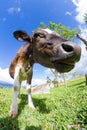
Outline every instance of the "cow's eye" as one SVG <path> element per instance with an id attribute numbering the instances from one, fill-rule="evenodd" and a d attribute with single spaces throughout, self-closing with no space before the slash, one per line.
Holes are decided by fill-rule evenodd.
<path id="1" fill-rule="evenodd" d="M 40 35 L 37 33 L 35 33 L 34 36 L 36 38 Z"/>
<path id="2" fill-rule="evenodd" d="M 41 37 L 39 38 L 44 38 L 46 36 L 43 34 L 39 33 L 35 33 L 34 36 L 36 38 Z"/>

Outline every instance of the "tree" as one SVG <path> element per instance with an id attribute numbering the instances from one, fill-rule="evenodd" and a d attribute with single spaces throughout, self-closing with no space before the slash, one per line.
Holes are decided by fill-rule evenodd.
<path id="1" fill-rule="evenodd" d="M 77 37 L 85 44 L 86 48 L 87 51 L 87 39 L 82 36 L 79 34 L 77 34 Z M 85 74 L 86 84 L 87 87 L 87 74 Z"/>
<path id="2" fill-rule="evenodd" d="M 72 29 L 72 30 L 68 27 L 61 24 L 62 23 L 58 24 L 51 22 L 49 22 L 48 28 L 58 33 L 64 38 L 68 40 L 74 40 L 75 37 L 79 30 L 77 29 Z M 46 28 L 47 26 L 46 27 L 45 23 L 41 22 L 40 25 L 41 28 Z"/>
<path id="3" fill-rule="evenodd" d="M 85 38 L 79 34 L 77 34 L 77 36 L 86 46 L 86 51 L 87 49 L 87 42 L 86 38 Z"/>
<path id="4" fill-rule="evenodd" d="M 84 21 L 87 25 L 87 12 L 84 16 Z"/>
<path id="5" fill-rule="evenodd" d="M 58 33 L 64 38 L 68 40 L 74 40 L 76 35 L 78 31 L 77 29 L 72 29 L 72 30 L 68 27 L 65 26 L 60 23 L 61 24 L 52 23 L 54 22 L 49 22 L 48 28 Z M 58 73 L 56 70 L 52 69 L 51 70 L 53 73 L 57 82 L 57 86 L 59 86 L 59 82 Z M 46 28 L 47 27 L 44 22 L 41 22 L 40 24 L 40 28 Z M 65 81 L 65 76 L 63 73 L 64 83 Z M 65 84 L 66 84 L 66 83 L 65 82 Z"/>

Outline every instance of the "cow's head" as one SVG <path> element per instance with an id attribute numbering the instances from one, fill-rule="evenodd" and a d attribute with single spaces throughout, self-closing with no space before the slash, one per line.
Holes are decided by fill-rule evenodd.
<path id="1" fill-rule="evenodd" d="M 34 62 L 40 63 L 42 65 L 50 68 L 54 68 L 59 72 L 64 73 L 62 72 L 67 72 L 74 68 L 75 63 L 80 60 L 81 50 L 81 48 L 77 45 L 70 41 L 66 40 L 59 35 L 59 34 L 52 31 L 48 29 L 39 29 L 35 31 L 34 32 L 32 36 L 29 36 L 26 32 L 22 31 L 18 31 L 14 32 L 14 36 L 19 40 L 21 41 L 25 41 L 30 42 L 28 43 L 32 45 L 33 55 Z"/>

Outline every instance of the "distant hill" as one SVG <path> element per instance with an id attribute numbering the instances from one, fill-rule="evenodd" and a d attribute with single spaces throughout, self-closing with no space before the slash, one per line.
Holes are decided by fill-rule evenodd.
<path id="1" fill-rule="evenodd" d="M 3 87 L 8 88 L 10 88 L 14 85 L 12 84 L 4 81 L 0 81 L 0 88 Z"/>

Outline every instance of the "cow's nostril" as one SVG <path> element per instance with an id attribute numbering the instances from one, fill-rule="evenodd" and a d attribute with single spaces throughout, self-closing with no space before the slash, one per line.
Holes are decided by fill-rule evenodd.
<path id="1" fill-rule="evenodd" d="M 74 50 L 73 46 L 66 44 L 62 44 L 62 47 L 64 51 L 69 52 L 73 52 Z"/>
<path id="2" fill-rule="evenodd" d="M 48 42 L 47 45 L 52 46 L 53 44 L 54 43 Z"/>

